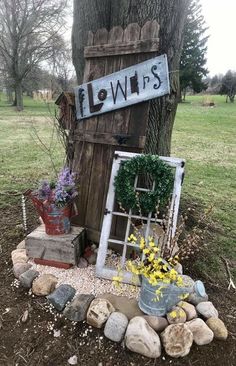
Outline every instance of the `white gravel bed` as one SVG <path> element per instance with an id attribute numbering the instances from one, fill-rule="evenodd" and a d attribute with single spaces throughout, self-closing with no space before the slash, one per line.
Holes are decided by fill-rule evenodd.
<path id="1" fill-rule="evenodd" d="M 100 294 L 107 293 L 111 293 L 117 295 L 126 296 L 130 298 L 137 298 L 139 293 L 139 289 L 138 287 L 126 284 L 121 284 L 117 286 L 111 281 L 103 279 L 97 278 L 95 275 L 95 265 L 90 265 L 86 268 L 82 268 L 74 267 L 70 269 L 62 269 L 49 266 L 39 265 L 29 261 L 33 264 L 33 268 L 37 270 L 41 274 L 51 274 L 57 277 L 58 279 L 57 287 L 62 284 L 68 284 L 75 288 L 76 292 L 76 295 L 81 294 L 92 294 L 96 296 Z"/>

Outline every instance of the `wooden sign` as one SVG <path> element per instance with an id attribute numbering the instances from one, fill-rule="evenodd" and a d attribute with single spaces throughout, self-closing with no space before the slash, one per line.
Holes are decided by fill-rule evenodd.
<path id="1" fill-rule="evenodd" d="M 158 97 L 162 96 L 170 92 L 168 66 L 167 61 L 167 57 L 165 54 L 146 61 L 98 79 L 79 86 L 75 88 L 75 95 L 77 119 L 82 119 L 114 110 L 122 108 Z"/>

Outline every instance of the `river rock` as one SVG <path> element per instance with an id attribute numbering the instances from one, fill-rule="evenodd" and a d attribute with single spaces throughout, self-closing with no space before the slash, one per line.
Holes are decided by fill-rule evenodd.
<path id="1" fill-rule="evenodd" d="M 22 286 L 29 289 L 30 288 L 31 288 L 32 283 L 35 278 L 39 276 L 39 272 L 34 269 L 29 269 L 18 277 Z"/>
<path id="2" fill-rule="evenodd" d="M 133 317 L 146 315 L 139 309 L 138 302 L 136 299 L 131 299 L 125 296 L 120 296 L 114 295 L 110 293 L 104 293 L 106 294 L 98 295 L 98 298 L 103 298 L 107 300 L 112 304 L 116 311 L 118 311 L 126 315 L 130 321 Z"/>
<path id="3" fill-rule="evenodd" d="M 78 294 L 73 300 L 65 309 L 64 312 L 64 316 L 68 319 L 75 322 L 82 321 L 86 319 L 87 311 L 91 303 L 94 299 L 94 295 L 90 294 Z"/>
<path id="4" fill-rule="evenodd" d="M 92 265 L 95 265 L 96 263 L 97 258 L 97 254 L 96 253 L 92 253 L 87 259 L 88 263 Z"/>
<path id="5" fill-rule="evenodd" d="M 194 305 L 191 304 L 185 301 L 182 301 L 177 304 L 177 305 L 185 311 L 187 317 L 187 321 L 189 321 L 197 317 L 197 312 Z"/>
<path id="6" fill-rule="evenodd" d="M 218 318 L 210 317 L 206 322 L 207 326 L 213 331 L 214 335 L 215 338 L 219 340 L 226 340 L 228 336 L 228 331 L 223 321 Z"/>
<path id="7" fill-rule="evenodd" d="M 107 300 L 106 299 L 96 298 L 91 303 L 88 310 L 87 315 L 87 323 L 97 328 L 101 328 L 103 325 L 107 320 L 111 313 L 115 311 L 115 309 L 111 303 Z"/>
<path id="8" fill-rule="evenodd" d="M 77 264 L 78 268 L 86 268 L 88 265 L 88 263 L 86 259 L 82 257 L 79 259 L 78 266 Z"/>
<path id="9" fill-rule="evenodd" d="M 181 277 L 183 281 L 183 287 L 192 288 L 194 287 L 195 282 L 190 276 L 186 275 L 179 275 L 179 277 Z"/>
<path id="10" fill-rule="evenodd" d="M 214 335 L 212 331 L 202 319 L 198 318 L 196 319 L 194 319 L 186 323 L 186 324 L 188 328 L 192 333 L 194 342 L 198 345 L 205 345 L 211 343 L 214 337 Z"/>
<path id="11" fill-rule="evenodd" d="M 180 307 L 177 306 L 173 308 L 171 312 L 167 313 L 167 319 L 169 323 L 170 324 L 185 323 L 187 318 L 185 311 Z"/>
<path id="12" fill-rule="evenodd" d="M 208 301 L 208 297 L 207 293 L 205 296 L 201 296 L 197 295 L 194 291 L 194 293 L 192 293 L 188 296 L 187 301 L 192 304 L 196 306 L 197 305 L 202 302 L 206 302 Z"/>
<path id="13" fill-rule="evenodd" d="M 177 263 L 174 267 L 174 268 L 178 274 L 183 275 L 183 267 L 181 263 Z"/>
<path id="14" fill-rule="evenodd" d="M 51 274 L 43 274 L 34 280 L 32 286 L 32 291 L 35 295 L 40 296 L 45 296 L 49 295 L 52 291 L 54 291 L 56 285 L 58 281 L 57 277 Z"/>
<path id="15" fill-rule="evenodd" d="M 17 246 L 16 248 L 19 249 L 25 249 L 25 240 L 22 240 Z"/>
<path id="16" fill-rule="evenodd" d="M 128 323 L 128 319 L 124 314 L 114 311 L 116 312 L 111 313 L 105 325 L 104 331 L 104 335 L 109 339 L 115 342 L 119 342 L 122 340 L 126 330 Z"/>
<path id="17" fill-rule="evenodd" d="M 28 258 L 26 254 L 26 250 L 24 249 L 16 249 L 12 251 L 11 256 L 13 264 L 13 265 L 17 263 L 26 263 L 28 260 Z"/>
<path id="18" fill-rule="evenodd" d="M 27 263 L 18 262 L 13 265 L 13 271 L 14 275 L 18 280 L 21 275 L 22 274 L 28 270 L 32 267 L 32 265 L 28 263 Z"/>
<path id="19" fill-rule="evenodd" d="M 164 330 L 168 325 L 168 321 L 164 317 L 160 317 L 148 315 L 144 315 L 143 317 L 147 322 L 151 328 L 155 330 L 156 332 L 160 332 Z"/>
<path id="20" fill-rule="evenodd" d="M 190 351 L 193 341 L 193 334 L 185 324 L 172 324 L 167 327 L 161 334 L 162 342 L 166 352 L 169 356 L 177 358 L 186 356 Z"/>
<path id="21" fill-rule="evenodd" d="M 213 302 L 205 301 L 207 302 L 202 302 L 197 305 L 196 308 L 197 312 L 205 318 L 207 319 L 213 317 L 218 318 L 218 312 L 217 310 L 212 303 Z"/>
<path id="22" fill-rule="evenodd" d="M 137 316 L 133 318 L 129 323 L 125 336 L 125 343 L 127 348 L 132 351 L 143 355 L 147 357 L 154 358 L 160 357 L 161 353 L 161 344 L 160 339 L 156 332 L 149 326 L 146 320 L 142 317 Z"/>
<path id="23" fill-rule="evenodd" d="M 65 307 L 67 302 L 71 301 L 73 298 L 75 294 L 76 290 L 71 286 L 67 284 L 62 284 L 52 293 L 47 296 L 48 301 L 59 311 L 62 311 Z"/>

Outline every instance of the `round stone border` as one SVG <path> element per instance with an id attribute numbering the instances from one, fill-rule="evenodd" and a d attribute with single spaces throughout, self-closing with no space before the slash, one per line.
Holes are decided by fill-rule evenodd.
<path id="1" fill-rule="evenodd" d="M 158 317 L 141 314 L 143 313 L 131 314 L 122 312 L 122 306 L 118 302 L 120 297 L 115 295 L 109 294 L 100 295 L 97 297 L 91 294 L 79 294 L 75 296 L 76 290 L 71 286 L 67 284 L 62 284 L 56 287 L 57 281 L 56 277 L 50 274 L 40 274 L 28 263 L 28 259 L 23 240 L 12 253 L 13 271 L 15 276 L 19 281 L 20 285 L 32 292 L 36 296 L 46 296 L 49 305 L 63 316 L 73 322 L 86 321 L 88 325 L 96 328 L 100 328 L 104 327 L 104 336 L 114 342 L 120 342 L 124 341 L 125 346 L 130 350 L 150 358 L 157 358 L 161 356 L 161 348 L 164 347 L 166 353 L 172 357 L 183 357 L 189 354 L 192 344 L 203 345 L 211 343 L 214 338 L 221 340 L 226 340 L 228 336 L 228 332 L 222 320 L 218 319 L 218 311 L 210 301 L 208 301 L 208 296 L 201 298 L 195 294 L 191 294 L 187 301 L 181 301 L 164 317 Z M 130 302 L 131 300 L 124 296 L 122 301 Z"/>

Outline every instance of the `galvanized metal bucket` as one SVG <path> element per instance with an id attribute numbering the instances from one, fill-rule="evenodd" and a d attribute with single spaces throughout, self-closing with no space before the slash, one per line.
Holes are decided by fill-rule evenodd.
<path id="1" fill-rule="evenodd" d="M 144 276 L 142 276 L 142 281 L 139 299 L 139 307 L 145 314 L 157 316 L 163 316 L 173 308 L 177 303 L 181 301 L 181 295 L 188 294 L 193 292 L 197 292 L 200 296 L 204 296 L 205 290 L 203 283 L 200 281 L 196 281 L 194 286 L 190 287 L 178 287 L 173 284 L 168 284 L 161 282 L 156 286 L 152 286 Z M 162 296 L 159 296 L 159 299 L 157 299 L 156 290 L 157 290 L 162 286 L 161 292 Z M 202 291 L 198 291 L 199 288 Z"/>

